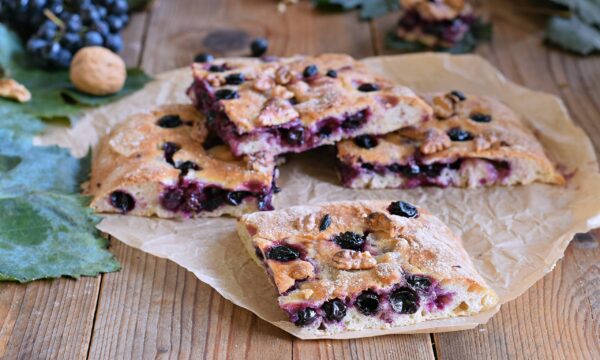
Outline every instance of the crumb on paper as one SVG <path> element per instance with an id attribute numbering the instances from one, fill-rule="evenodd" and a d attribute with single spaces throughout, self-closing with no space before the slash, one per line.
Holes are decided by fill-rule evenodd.
<path id="1" fill-rule="evenodd" d="M 17 101 L 21 103 L 27 102 L 31 100 L 31 94 L 27 88 L 23 85 L 13 79 L 0 79 L 0 97 L 12 99 Z"/>
<path id="2" fill-rule="evenodd" d="M 298 0 L 282 0 L 278 2 L 277 6 L 277 10 L 278 12 L 283 14 L 284 13 L 287 11 L 287 7 L 288 5 L 292 5 L 298 3 Z"/>

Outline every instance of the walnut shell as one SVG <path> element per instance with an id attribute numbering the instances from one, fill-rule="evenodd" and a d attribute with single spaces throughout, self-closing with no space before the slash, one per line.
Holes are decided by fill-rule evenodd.
<path id="1" fill-rule="evenodd" d="M 112 94 L 121 90 L 125 84 L 126 76 L 126 69 L 124 61 L 116 54 L 105 48 L 104 47 L 84 47 L 76 53 L 72 61 L 70 69 L 70 79 L 74 86 L 79 90 L 85 93 L 99 96 Z"/>

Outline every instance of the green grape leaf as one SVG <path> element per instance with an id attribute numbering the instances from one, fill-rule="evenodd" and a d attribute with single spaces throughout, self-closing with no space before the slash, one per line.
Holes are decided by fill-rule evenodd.
<path id="1" fill-rule="evenodd" d="M 88 178 L 91 158 L 89 153 L 83 160 L 70 157 L 68 150 L 56 147 L 39 147 L 32 144 L 33 136 L 44 128 L 44 124 L 38 119 L 27 114 L 12 112 L 8 108 L 0 107 L 0 156 L 0 242 L 0 281 L 14 281 L 25 282 L 45 278 L 67 276 L 76 278 L 82 275 L 94 276 L 101 272 L 111 272 L 119 269 L 118 263 L 106 249 L 107 241 L 101 237 L 95 227 L 99 218 L 93 214 L 87 204 L 87 198 L 77 195 L 81 181 Z"/>
<path id="2" fill-rule="evenodd" d="M 493 26 L 491 22 L 484 22 L 481 18 L 477 18 L 471 27 L 470 32 L 474 38 L 478 42 L 482 42 L 491 41 L 493 36 Z"/>
<path id="3" fill-rule="evenodd" d="M 600 1 L 594 0 L 575 0 L 576 6 L 574 10 L 581 20 L 586 23 L 591 25 L 600 26 Z"/>
<path id="4" fill-rule="evenodd" d="M 360 18 L 366 20 L 375 18 L 381 16 L 385 15 L 386 13 L 398 10 L 400 8 L 398 0 L 371 0 L 369 1 L 363 1 L 362 7 L 360 13 Z"/>
<path id="5" fill-rule="evenodd" d="M 352 10 L 362 5 L 363 0 L 313 0 L 314 6 L 321 10 L 332 11 L 345 11 Z"/>
<path id="6" fill-rule="evenodd" d="M 13 57 L 23 53 L 23 49 L 20 40 L 16 34 L 8 30 L 9 29 L 0 23 L 0 65 L 4 70 L 5 75 L 8 75 L 8 69 L 13 63 Z"/>
<path id="7" fill-rule="evenodd" d="M 427 51 L 428 47 L 420 42 L 410 41 L 405 40 L 398 37 L 395 31 L 391 31 L 386 34 L 384 43 L 386 48 L 397 51 L 403 53 Z"/>
<path id="8" fill-rule="evenodd" d="M 552 2 L 560 5 L 569 9 L 571 12 L 573 14 L 582 21 L 586 23 L 591 25 L 600 26 L 600 1 L 596 0 L 551 0 Z"/>
<path id="9" fill-rule="evenodd" d="M 137 91 L 152 79 L 140 69 L 129 69 L 127 79 L 123 89 L 116 94 L 105 96 L 94 96 L 77 91 L 72 85 L 69 79 L 69 74 L 67 70 L 48 71 L 37 69 L 14 67 L 10 71 L 12 77 L 28 88 L 32 95 L 31 101 L 21 104 L 5 99 L 0 99 L 0 107 L 5 106 L 43 119 L 66 118 L 72 120 L 86 108 L 106 104 Z"/>
<path id="10" fill-rule="evenodd" d="M 14 129 L 9 128 L 11 119 L 13 124 L 20 119 L 23 124 L 30 122 L 35 126 L 36 119 L 32 119 L 25 116 L 12 115 L 12 117 L 6 118 L 1 121 L 0 134 L 0 160 L 0 196 L 4 195 L 28 192 L 33 190 L 40 191 L 55 191 L 67 193 L 77 193 L 79 189 L 79 182 L 82 177 L 81 173 L 89 170 L 82 161 L 71 156 L 67 150 L 54 146 L 42 147 L 34 146 L 30 135 L 25 136 Z"/>
<path id="11" fill-rule="evenodd" d="M 129 8 L 132 11 L 139 11 L 143 10 L 148 7 L 151 6 L 154 1 L 155 0 L 128 0 Z"/>
<path id="12" fill-rule="evenodd" d="M 107 240 L 101 237 L 95 226 L 99 219 L 88 206 L 88 199 L 78 195 L 80 183 L 89 176 L 90 156 L 80 159 L 71 157 L 68 150 L 53 146 L 41 147 L 33 146 L 33 137 L 44 129 L 46 125 L 37 117 L 65 118 L 80 111 L 82 107 L 78 100 L 66 102 L 61 94 L 65 90 L 68 79 L 66 72 L 50 72 L 22 67 L 19 62 L 23 55 L 22 48 L 17 37 L 0 25 L 0 67 L 6 70 L 7 74 L 28 86 L 35 100 L 23 105 L 4 99 L 0 100 L 0 202 L 0 280 L 26 282 L 38 279 L 65 276 L 76 278 L 82 275 L 94 276 L 101 272 L 111 272 L 119 269 L 119 264 L 107 249 Z M 131 88 L 143 85 L 144 79 L 133 84 Z"/>
<path id="13" fill-rule="evenodd" d="M 43 119 L 66 118 L 73 120 L 80 114 L 82 108 L 75 103 L 71 103 L 65 100 L 61 94 L 64 89 L 70 86 L 69 74 L 67 70 L 48 71 L 32 68 L 26 68 L 18 66 L 13 66 L 9 68 L 10 76 L 26 87 L 31 93 L 32 97 L 30 101 L 22 104 L 6 99 L 0 99 L 0 107 L 4 106 L 13 108 L 16 111 L 26 113 Z"/>
<path id="14" fill-rule="evenodd" d="M 553 17 L 549 20 L 545 36 L 547 41 L 564 49 L 569 50 L 584 55 L 594 52 L 600 51 L 600 31 L 592 26 L 587 24 L 575 17 L 567 19 L 559 17 Z"/>
<path id="15" fill-rule="evenodd" d="M 29 115 L 17 112 L 15 112 L 13 108 L 2 106 L 0 106 L 0 128 L 5 131 L 10 131 L 14 136 L 27 137 L 27 136 L 32 137 L 45 129 L 45 124 L 38 119 Z"/>
<path id="16" fill-rule="evenodd" d="M 578 0 L 550 0 L 550 1 L 559 5 L 565 6 L 570 8 L 571 7 L 572 7 L 574 2 Z"/>
<path id="17" fill-rule="evenodd" d="M 64 276 L 76 278 L 80 276 L 95 276 L 102 272 L 110 272 L 119 270 L 120 266 L 114 257 L 107 251 L 108 241 L 100 236 L 94 226 L 99 220 L 87 206 L 87 199 L 81 196 L 52 193 L 33 192 L 23 196 L 15 197 L 0 197 L 0 210 L 3 214 L 0 218 L 0 280 L 8 280 L 22 282 Z"/>
<path id="18" fill-rule="evenodd" d="M 0 154 L 0 174 L 6 173 L 12 170 L 20 164 L 22 160 L 22 158 L 18 156 L 13 156 Z"/>
<path id="19" fill-rule="evenodd" d="M 478 41 L 473 33 L 469 32 L 458 42 L 451 48 L 445 50 L 452 54 L 464 54 L 473 52 L 477 46 Z"/>

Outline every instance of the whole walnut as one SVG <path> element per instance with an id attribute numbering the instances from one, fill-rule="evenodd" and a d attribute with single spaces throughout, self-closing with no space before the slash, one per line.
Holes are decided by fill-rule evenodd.
<path id="1" fill-rule="evenodd" d="M 70 79 L 74 86 L 79 90 L 85 93 L 99 96 L 112 94 L 121 90 L 125 84 L 126 76 L 126 67 L 124 62 L 118 55 L 103 47 L 94 46 L 81 48 L 73 58 L 70 68 Z"/>

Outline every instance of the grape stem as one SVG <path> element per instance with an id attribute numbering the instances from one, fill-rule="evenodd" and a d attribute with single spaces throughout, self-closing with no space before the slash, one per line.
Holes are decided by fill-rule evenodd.
<path id="1" fill-rule="evenodd" d="M 57 17 L 53 12 L 48 9 L 44 9 L 43 11 L 44 15 L 54 23 L 63 31 L 64 31 L 66 27 L 63 21 Z"/>

